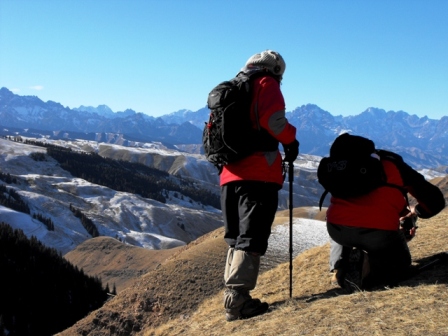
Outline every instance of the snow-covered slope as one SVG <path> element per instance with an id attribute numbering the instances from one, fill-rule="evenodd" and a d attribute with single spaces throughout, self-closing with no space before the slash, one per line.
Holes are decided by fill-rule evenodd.
<path id="1" fill-rule="evenodd" d="M 117 191 L 76 178 L 60 168 L 57 162 L 47 156 L 45 161 L 34 161 L 29 155 L 34 152 L 45 153 L 45 148 L 0 139 L 0 162 L 1 172 L 16 177 L 17 183 L 7 184 L 2 181 L 0 183 L 18 192 L 28 205 L 31 211 L 30 215 L 17 212 L 4 207 L 0 207 L 0 221 L 6 222 L 14 227 L 23 229 L 27 235 L 34 235 L 46 245 L 57 249 L 64 254 L 91 237 L 78 219 L 70 210 L 70 205 L 78 209 L 94 222 L 100 234 L 117 238 L 133 245 L 154 249 L 168 248 L 183 245 L 217 228 L 222 225 L 220 211 L 194 202 L 180 195 L 176 198 L 171 192 L 171 197 L 165 204 L 133 194 Z M 55 231 L 50 231 L 40 222 L 31 218 L 31 214 L 40 214 L 51 219 L 55 227 Z"/>
<path id="2" fill-rule="evenodd" d="M 219 195 L 219 177 L 217 169 L 205 159 L 204 155 L 196 154 L 192 154 L 167 148 L 162 143 L 136 143 L 134 147 L 84 140 L 57 140 L 39 139 L 39 141 L 48 142 L 59 146 L 71 148 L 73 150 L 80 150 L 88 152 L 94 152 L 103 157 L 119 160 L 142 163 L 150 167 L 168 172 L 169 174 L 196 181 L 200 183 L 202 187 L 213 191 Z M 318 205 L 320 196 L 323 190 L 317 180 L 316 170 L 321 157 L 312 155 L 300 154 L 294 164 L 293 202 L 294 207 L 305 206 L 314 206 Z M 279 209 L 286 209 L 289 205 L 289 184 L 287 176 L 283 188 L 279 195 Z"/>
<path id="3" fill-rule="evenodd" d="M 17 183 L 6 184 L 3 180 L 0 183 L 18 192 L 28 205 L 31 211 L 30 215 L 20 213 L 4 207 L 0 207 L 0 221 L 6 222 L 14 227 L 23 229 L 28 236 L 34 235 L 46 245 L 57 249 L 64 254 L 91 237 L 78 218 L 70 211 L 70 206 L 77 208 L 94 223 L 101 235 L 114 237 L 133 245 L 153 249 L 163 249 L 183 245 L 221 226 L 222 218 L 220 211 L 212 207 L 198 203 L 177 192 L 167 191 L 167 202 L 163 203 L 134 194 L 121 192 L 74 177 L 64 170 L 50 156 L 45 156 L 45 161 L 35 161 L 30 157 L 30 153 L 47 153 L 45 148 L 4 139 L 0 139 L 0 172 L 10 174 L 16 178 Z M 135 148 L 83 140 L 69 141 L 40 139 L 70 149 L 97 153 L 104 157 L 141 163 L 199 183 L 202 187 L 219 194 L 218 177 L 216 169 L 206 161 L 203 155 L 191 154 L 167 148 L 159 143 L 141 143 Z M 316 172 L 320 157 L 300 154 L 294 165 L 293 200 L 293 207 L 309 206 L 316 207 L 323 190 L 317 181 Z M 279 197 L 279 210 L 289 208 L 289 178 L 287 176 Z M 31 217 L 35 213 L 51 219 L 55 227 L 55 231 L 48 231 L 45 225 Z M 431 170 L 421 171 L 429 179 L 442 175 Z M 324 205 L 328 204 L 328 196 Z"/>

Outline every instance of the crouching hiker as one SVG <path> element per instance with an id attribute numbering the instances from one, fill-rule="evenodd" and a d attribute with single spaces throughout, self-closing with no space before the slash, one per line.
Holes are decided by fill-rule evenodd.
<path id="1" fill-rule="evenodd" d="M 278 148 L 281 142 L 285 153 L 285 161 L 292 163 L 298 156 L 299 144 L 296 138 L 296 128 L 289 123 L 285 117 L 285 105 L 283 96 L 280 90 L 280 84 L 285 68 L 285 63 L 281 55 L 275 51 L 267 50 L 250 57 L 238 76 L 250 76 L 251 96 L 248 111 L 253 129 L 263 133 L 266 141 L 257 141 L 256 149 L 244 157 L 233 162 L 224 162 L 220 167 L 221 202 L 225 231 L 224 238 L 229 247 L 224 272 L 224 305 L 226 312 L 226 320 L 230 321 L 251 317 L 265 313 L 269 307 L 267 303 L 251 297 L 250 293 L 256 286 L 261 258 L 267 250 L 272 225 L 278 205 L 278 193 L 283 184 L 282 157 Z M 245 111 L 239 111 L 242 118 Z"/>
<path id="2" fill-rule="evenodd" d="M 400 156 L 394 153 L 382 150 L 376 150 L 373 141 L 359 136 L 350 135 L 346 133 L 336 138 L 330 149 L 330 157 L 322 159 L 318 172 L 321 183 L 332 195 L 327 213 L 327 229 L 331 238 L 330 257 L 330 270 L 334 272 L 332 280 L 349 291 L 371 288 L 375 286 L 394 286 L 400 281 L 411 275 L 411 256 L 407 243 L 414 237 L 416 228 L 415 221 L 417 217 L 429 218 L 439 213 L 445 206 L 444 197 L 440 189 L 427 181 L 423 176 L 406 164 Z M 328 181 L 338 173 L 339 181 L 346 185 L 344 190 L 339 191 L 344 188 Z M 417 200 L 416 206 L 410 206 L 407 197 L 408 192 Z M 350 183 L 354 183 L 357 190 L 351 191 Z M 369 181 L 363 181 L 366 175 Z"/>

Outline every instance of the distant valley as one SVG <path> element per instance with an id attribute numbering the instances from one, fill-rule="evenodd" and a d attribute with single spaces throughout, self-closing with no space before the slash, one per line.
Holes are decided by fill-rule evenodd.
<path id="1" fill-rule="evenodd" d="M 164 190 L 164 202 L 129 192 L 118 191 L 71 174 L 47 154 L 45 147 L 26 144 L 27 139 L 44 144 L 59 146 L 81 153 L 91 153 L 105 159 L 140 164 L 165 172 L 172 183 L 193 186 L 198 192 L 209 192 L 219 198 L 218 174 L 216 170 L 201 154 L 201 128 L 208 116 L 206 107 L 195 112 L 184 110 L 156 118 L 129 110 L 115 113 L 105 106 L 69 109 L 55 102 L 44 102 L 33 96 L 18 96 L 3 87 L 0 91 L 0 135 L 4 137 L 0 142 L 0 172 L 14 177 L 18 183 L 6 183 L 6 187 L 17 193 L 29 204 L 31 215 L 23 214 L 1 206 L 0 213 L 4 221 L 9 221 L 14 227 L 23 229 L 27 235 L 34 235 L 45 244 L 67 253 L 92 236 L 70 209 L 72 205 L 97 227 L 99 234 L 116 238 L 129 244 L 150 249 L 163 249 L 181 246 L 223 225 L 219 207 L 203 204 L 176 190 Z M 295 163 L 293 190 L 293 207 L 317 207 L 319 198 L 323 191 L 316 178 L 316 169 L 321 157 L 327 155 L 331 142 L 340 132 L 349 131 L 373 138 L 379 147 L 393 150 L 404 156 L 405 160 L 420 171 L 429 179 L 447 174 L 448 152 L 448 117 L 437 120 L 412 116 L 402 111 L 396 112 L 370 108 L 358 116 L 348 117 L 336 117 L 314 105 L 305 105 L 287 113 L 289 121 L 296 126 L 301 152 Z M 288 208 L 289 186 L 286 181 L 279 197 L 279 210 Z M 55 230 L 49 231 L 41 222 L 31 217 L 32 213 L 39 214 L 52 221 Z M 36 153 L 42 156 L 43 160 L 36 160 Z"/>

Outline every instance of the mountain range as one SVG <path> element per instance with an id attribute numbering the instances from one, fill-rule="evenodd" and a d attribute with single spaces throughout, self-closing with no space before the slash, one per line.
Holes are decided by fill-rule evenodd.
<path id="1" fill-rule="evenodd" d="M 104 104 L 97 107 L 82 106 L 72 109 L 52 101 L 44 102 L 36 96 L 20 96 L 3 87 L 0 91 L 0 135 L 21 135 L 31 137 L 44 137 L 52 139 L 82 139 L 137 147 L 149 142 L 161 142 L 165 147 L 192 153 L 201 153 L 201 140 L 204 123 L 208 120 L 209 111 L 207 106 L 196 111 L 182 110 L 158 117 L 154 117 L 128 109 L 122 112 L 114 112 Z M 368 137 L 374 141 L 377 147 L 397 152 L 412 166 L 419 169 L 430 168 L 447 172 L 448 152 L 448 115 L 438 120 L 409 114 L 403 111 L 388 111 L 378 108 L 370 107 L 358 115 L 352 116 L 335 116 L 313 104 L 307 104 L 286 112 L 287 119 L 297 128 L 297 137 L 300 142 L 300 153 L 322 156 L 327 155 L 332 142 L 341 132 L 347 132 Z"/>
<path id="2" fill-rule="evenodd" d="M 154 249 L 162 249 L 181 246 L 222 225 L 219 209 L 195 201 L 178 191 L 166 190 L 166 204 L 131 193 L 125 193 L 73 176 L 50 157 L 44 156 L 46 149 L 38 146 L 0 139 L 0 172 L 20 177 L 21 182 L 12 186 L 31 206 L 32 210 L 53 220 L 56 229 L 50 232 L 39 222 L 24 214 L 16 215 L 14 211 L 2 211 L 2 218 L 19 218 L 17 228 L 21 228 L 28 234 L 34 234 L 46 244 L 66 253 L 90 237 L 69 209 L 72 204 L 96 224 L 101 235 L 116 237 L 133 245 Z M 0 91 L 0 135 L 19 140 L 32 138 L 45 145 L 57 145 L 77 152 L 94 153 L 103 158 L 137 163 L 166 172 L 176 184 L 192 184 L 199 194 L 202 189 L 219 197 L 219 176 L 216 169 L 201 154 L 201 125 L 207 118 L 209 111 L 205 108 L 195 112 L 184 110 L 157 118 L 130 110 L 114 113 L 104 104 L 96 108 L 82 106 L 76 109 L 70 109 L 52 101 L 44 102 L 37 97 L 16 95 L 3 87 Z M 396 150 L 411 159 L 411 163 L 429 179 L 446 174 L 447 168 L 446 139 L 448 132 L 442 125 L 448 121 L 448 117 L 436 120 L 411 116 L 404 112 L 386 112 L 376 109 L 370 109 L 355 117 L 336 117 L 314 105 L 307 105 L 287 113 L 289 121 L 297 127 L 302 150 L 295 163 L 293 186 L 293 207 L 317 207 L 323 190 L 317 181 L 316 171 L 321 155 L 325 155 L 332 140 L 337 134 L 345 130 L 367 130 L 375 134 L 376 143 Z M 279 210 L 289 208 L 289 186 L 286 182 L 279 194 Z M 390 132 L 390 128 L 397 130 L 392 141 Z M 42 155 L 43 160 L 35 160 L 36 155 Z M 405 146 L 405 138 L 409 138 L 409 142 L 410 146 Z"/>
<path id="3" fill-rule="evenodd" d="M 372 108 L 354 117 L 334 116 L 314 105 L 305 105 L 287 113 L 288 120 L 297 127 L 302 152 L 294 163 L 293 203 L 293 235 L 294 267 L 287 271 L 289 210 L 279 211 L 276 216 L 257 290 L 272 305 L 269 314 L 249 321 L 236 322 L 237 332 L 234 326 L 223 322 L 220 291 L 222 287 L 222 266 L 227 248 L 223 240 L 222 216 L 220 210 L 174 190 L 163 190 L 164 201 L 143 197 L 137 193 L 122 191 L 87 180 L 64 169 L 64 165 L 49 154 L 49 146 L 59 146 L 71 151 L 101 157 L 117 166 L 124 165 L 123 161 L 137 163 L 168 173 L 162 177 L 174 185 L 189 184 L 199 192 L 204 190 L 219 194 L 217 170 L 201 154 L 201 128 L 208 116 L 207 107 L 196 111 L 182 110 L 156 118 L 130 110 L 115 113 L 105 105 L 72 109 L 51 101 L 45 102 L 36 97 L 16 95 L 3 87 L 0 91 L 0 134 L 6 138 L 0 140 L 0 183 L 4 189 L 3 196 L 25 202 L 30 211 L 29 215 L 0 204 L 1 220 L 63 253 L 65 258 L 91 275 L 118 286 L 119 294 L 60 335 L 98 335 L 247 334 L 253 332 L 274 335 L 290 335 L 296 331 L 296 325 L 306 329 L 311 319 L 296 320 L 300 316 L 313 316 L 310 334 L 316 334 L 316 328 L 323 328 L 321 321 L 328 316 L 328 304 L 334 309 L 343 304 L 343 310 L 336 314 L 355 315 L 348 306 L 357 305 L 367 318 L 374 308 L 376 317 L 384 308 L 383 292 L 361 293 L 347 296 L 332 287 L 324 276 L 328 271 L 328 238 L 324 221 L 325 209 L 319 210 L 317 206 L 322 190 L 316 179 L 316 169 L 321 157 L 327 155 L 330 144 L 337 135 L 345 131 L 371 137 L 379 147 L 395 150 L 429 179 L 444 189 L 446 195 L 447 152 L 446 143 L 448 117 L 436 120 Z M 406 335 L 415 331 L 415 318 L 442 321 L 446 313 L 446 268 L 444 264 L 429 277 L 421 277 L 411 281 L 409 286 L 415 286 L 412 300 L 405 301 L 420 312 L 416 315 L 402 310 L 401 290 L 388 289 L 386 302 L 397 301 L 384 317 L 411 315 L 411 323 L 395 323 L 392 333 L 405 330 Z M 410 244 L 418 263 L 422 263 L 446 245 L 445 215 L 420 223 L 419 236 Z M 288 182 L 279 193 L 279 210 L 288 208 Z M 294 269 L 294 297 L 287 300 L 287 275 Z M 441 321 L 432 329 L 420 322 L 418 332 L 446 331 Z M 321 334 L 334 332 L 335 321 L 328 320 Z M 95 237 L 84 223 L 85 219 L 94 224 L 100 237 Z M 347 323 L 343 320 L 336 326 L 341 332 Z M 284 319 L 296 318 L 289 329 Z M 363 333 L 381 330 L 366 326 Z M 361 327 L 356 319 L 348 325 Z M 418 304 L 428 296 L 432 302 Z M 438 285 L 429 295 L 424 291 Z M 440 311 L 440 317 L 433 314 L 433 310 Z M 0 322 L 0 333 L 5 332 Z"/>

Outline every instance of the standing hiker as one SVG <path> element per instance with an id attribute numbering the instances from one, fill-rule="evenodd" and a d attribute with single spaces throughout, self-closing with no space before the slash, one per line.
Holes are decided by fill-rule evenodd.
<path id="1" fill-rule="evenodd" d="M 282 169 L 282 158 L 277 144 L 282 143 L 285 154 L 284 161 L 291 163 L 298 157 L 299 143 L 296 139 L 296 128 L 289 123 L 285 117 L 285 105 L 283 96 L 280 90 L 280 85 L 285 68 L 285 63 L 281 55 L 275 51 L 267 50 L 251 56 L 239 73 L 251 76 L 252 98 L 250 112 L 252 127 L 264 129 L 277 145 L 273 149 L 257 151 L 235 162 L 224 165 L 220 174 L 221 196 L 221 203 L 225 229 L 225 240 L 229 246 L 225 267 L 224 280 L 226 288 L 224 294 L 224 306 L 226 310 L 226 320 L 228 321 L 255 316 L 268 311 L 268 303 L 252 298 L 249 293 L 256 285 L 260 263 L 260 257 L 266 253 L 272 225 L 278 205 L 278 192 L 282 187 L 283 182 Z"/>
<path id="2" fill-rule="evenodd" d="M 330 149 L 330 157 L 346 157 L 347 153 L 352 153 L 366 151 L 373 161 L 379 160 L 386 178 L 384 184 L 361 196 L 345 198 L 339 198 L 332 195 L 330 205 L 327 211 L 327 230 L 332 240 L 330 250 L 330 270 L 334 272 L 332 280 L 350 292 L 354 290 L 366 289 L 379 285 L 394 285 L 410 274 L 411 256 L 407 243 L 414 237 L 416 228 L 415 223 L 416 218 L 430 218 L 440 212 L 445 206 L 444 196 L 438 187 L 425 180 L 424 176 L 420 174 L 404 162 L 400 156 L 391 152 L 380 150 L 376 150 L 373 141 L 359 136 L 346 134 L 337 137 Z M 407 197 L 407 192 L 417 200 L 417 205 L 410 206 Z M 349 189 L 346 184 L 345 190 Z"/>

